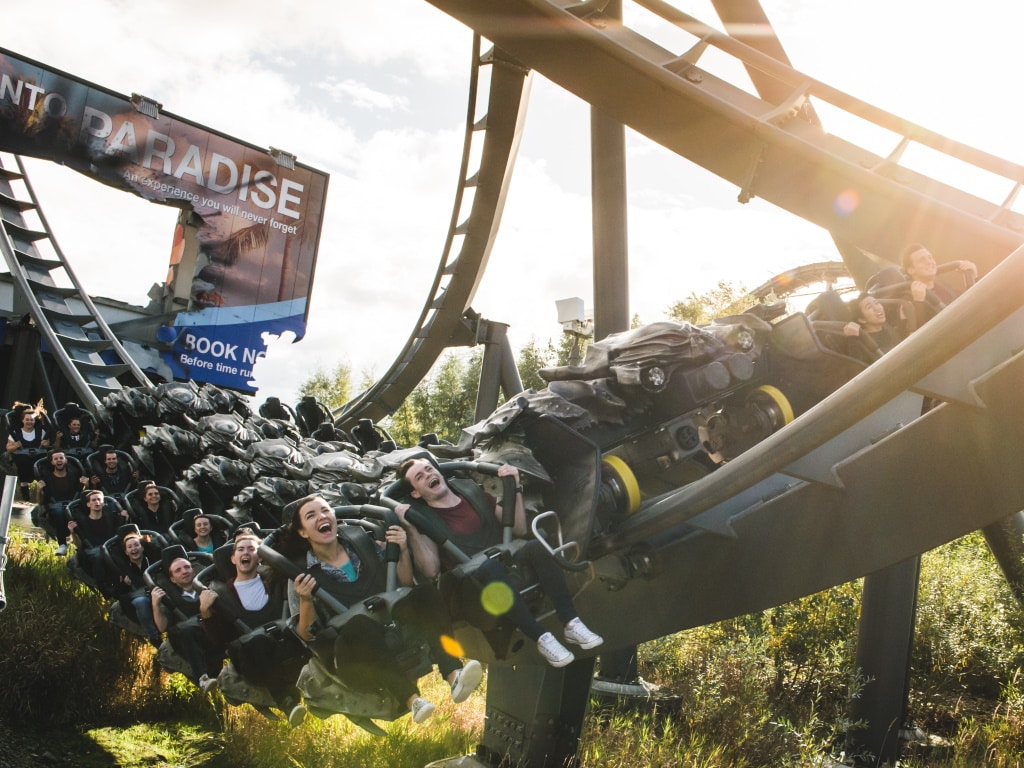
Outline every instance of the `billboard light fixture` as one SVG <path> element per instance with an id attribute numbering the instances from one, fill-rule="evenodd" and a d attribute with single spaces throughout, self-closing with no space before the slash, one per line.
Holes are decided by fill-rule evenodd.
<path id="1" fill-rule="evenodd" d="M 138 112 L 152 118 L 157 119 L 162 108 L 162 104 L 154 100 L 137 93 L 132 93 L 130 101 Z"/>
<path id="2" fill-rule="evenodd" d="M 296 155 L 277 148 L 271 147 L 269 149 L 269 153 L 275 160 L 278 165 L 290 170 L 295 170 Z"/>

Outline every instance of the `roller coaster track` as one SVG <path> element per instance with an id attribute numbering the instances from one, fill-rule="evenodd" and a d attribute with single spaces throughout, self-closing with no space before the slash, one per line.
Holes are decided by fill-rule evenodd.
<path id="1" fill-rule="evenodd" d="M 779 604 L 888 566 L 1024 509 L 1024 482 L 1016 468 L 1024 421 L 1018 402 L 1024 371 L 1024 225 L 1024 218 L 1012 208 L 1024 180 L 1024 167 L 948 139 L 838 91 L 658 0 L 635 3 L 694 38 L 683 51 L 672 52 L 600 12 L 606 3 L 559 0 L 429 0 L 525 64 L 630 127 L 736 185 L 742 202 L 756 195 L 827 229 L 835 238 L 854 277 L 861 279 L 914 241 L 936 244 L 945 259 L 970 258 L 987 276 L 908 341 L 791 424 L 706 477 L 660 497 L 646 500 L 639 511 L 589 542 L 599 586 L 580 595 L 581 615 L 617 616 L 628 606 L 652 606 L 649 611 L 629 611 L 630 622 L 605 622 L 600 628 L 613 648 Z M 900 163 L 914 143 L 1005 181 L 1005 197 L 993 203 Z M 892 135 L 892 149 L 882 157 L 826 132 L 814 115 L 812 101 L 828 103 Z M 709 48 L 717 48 L 750 72 L 759 97 L 698 67 Z M 922 416 L 924 395 L 942 402 Z"/>
<path id="2" fill-rule="evenodd" d="M 472 322 L 470 304 L 483 274 L 498 227 L 520 137 L 530 83 L 529 72 L 497 49 L 481 56 L 481 38 L 475 35 L 463 155 L 453 212 L 440 263 L 427 299 L 414 330 L 393 365 L 373 386 L 333 414 L 339 426 L 348 427 L 361 418 L 378 419 L 395 411 L 431 368 L 446 347 L 472 345 L 476 340 L 476 328 Z M 476 116 L 480 68 L 490 65 L 489 97 L 486 115 Z M 473 192 L 468 215 L 463 218 L 469 191 Z M 473 156 L 479 158 L 476 171 L 468 172 Z"/>
<path id="3" fill-rule="evenodd" d="M 0 156 L 0 249 L 14 281 L 14 311 L 17 316 L 29 315 L 81 404 L 88 407 L 94 407 L 103 396 L 122 387 L 118 378 L 128 374 L 135 385 L 150 386 L 148 378 L 128 354 L 102 317 L 73 271 L 53 235 L 27 178 L 21 158 L 13 155 Z M 33 214 L 37 222 L 26 221 L 26 215 Z M 115 358 L 113 362 L 103 358 L 102 353 Z"/>
<path id="4" fill-rule="evenodd" d="M 942 244 L 942 259 L 971 258 L 985 272 L 1024 240 L 1024 217 L 1011 209 L 1024 181 L 1022 166 L 959 143 L 875 107 L 805 75 L 761 51 L 712 28 L 661 0 L 639 0 L 633 4 L 658 16 L 675 36 L 685 32 L 689 48 L 673 52 L 599 12 L 606 2 L 573 2 L 569 0 L 431 0 L 432 4 L 466 24 L 523 63 L 638 132 L 738 186 L 741 202 L 758 196 L 826 229 L 838 240 L 880 259 L 895 260 L 906 243 L 920 240 Z M 1006 181 L 1005 199 L 995 204 L 900 164 L 911 146 L 920 146 Z M 883 157 L 826 132 L 813 117 L 812 103 L 825 102 L 892 137 L 892 149 Z M 750 71 L 762 98 L 699 67 L 702 56 L 713 48 Z M 850 264 L 854 277 L 861 278 L 866 264 Z M 835 204 L 842 200 L 854 202 L 850 209 Z"/>

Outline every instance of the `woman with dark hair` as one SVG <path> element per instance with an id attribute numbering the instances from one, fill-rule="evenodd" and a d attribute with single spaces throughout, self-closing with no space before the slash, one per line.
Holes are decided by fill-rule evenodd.
<path id="1" fill-rule="evenodd" d="M 177 518 L 177 504 L 173 499 L 164 497 L 156 483 L 152 481 L 147 481 L 141 484 L 138 492 L 142 500 L 133 505 L 131 511 L 136 520 L 141 528 L 157 531 L 163 533 L 169 530 L 170 526 Z"/>
<path id="2" fill-rule="evenodd" d="M 320 626 L 331 617 L 319 613 L 313 597 L 314 588 L 319 586 L 346 607 L 386 589 L 384 542 L 374 542 L 365 531 L 348 531 L 349 526 L 339 527 L 333 508 L 319 495 L 313 494 L 286 505 L 280 550 L 305 570 L 289 586 L 289 602 L 293 614 L 298 616 L 296 630 L 305 641 L 312 641 Z M 453 702 L 465 701 L 482 679 L 482 669 L 478 661 L 470 660 L 464 665 L 444 648 L 442 638 L 452 637 L 450 621 L 440 596 L 432 585 L 418 585 L 394 606 L 393 619 L 422 637 L 430 649 L 430 657 L 451 687 Z M 420 697 L 415 682 L 394 669 L 394 661 L 381 646 L 368 637 L 366 644 L 349 647 L 349 657 L 338 661 L 352 685 L 363 690 L 383 687 L 408 706 L 415 722 L 422 723 L 433 713 L 434 705 Z M 397 568 L 399 584 L 412 585 L 413 572 L 404 529 L 398 525 L 390 525 L 385 532 L 385 542 L 397 545 L 401 552 Z"/>
<path id="3" fill-rule="evenodd" d="M 125 615 L 129 617 L 134 616 L 144 631 L 150 643 L 156 648 L 160 647 L 161 637 L 154 620 L 151 601 L 144 578 L 145 571 L 152 563 L 146 551 L 146 542 L 137 526 L 129 524 L 121 528 L 118 533 L 120 549 L 125 559 L 114 562 L 118 572 L 118 600 Z"/>
<path id="4" fill-rule="evenodd" d="M 194 508 L 187 511 L 184 516 L 185 533 L 191 538 L 193 545 L 189 550 L 209 553 L 212 554 L 216 548 L 227 542 L 228 532 L 214 528 L 212 519 L 199 508 Z"/>

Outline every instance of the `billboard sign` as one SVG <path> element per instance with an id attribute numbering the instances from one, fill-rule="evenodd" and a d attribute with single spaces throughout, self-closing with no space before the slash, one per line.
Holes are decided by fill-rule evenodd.
<path id="1" fill-rule="evenodd" d="M 0 150 L 56 161 L 99 181 L 158 203 L 182 209 L 174 234 L 163 302 L 167 317 L 155 339 L 140 339 L 157 343 L 174 378 L 206 381 L 251 393 L 251 366 L 266 350 L 262 333 L 303 336 L 326 198 L 328 174 L 297 163 L 289 154 L 257 147 L 162 111 L 160 105 L 139 96 L 124 96 L 0 49 Z"/>

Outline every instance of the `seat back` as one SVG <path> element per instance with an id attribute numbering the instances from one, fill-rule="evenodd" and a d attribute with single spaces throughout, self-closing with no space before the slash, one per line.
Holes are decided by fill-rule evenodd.
<path id="1" fill-rule="evenodd" d="M 81 432 L 84 437 L 85 447 L 77 449 L 63 445 L 65 450 L 74 450 L 81 453 L 84 460 L 93 449 L 91 444 L 95 438 L 97 430 L 97 422 L 92 413 L 78 404 L 72 402 L 64 405 L 53 413 L 52 418 L 55 430 L 66 436 L 69 432 L 69 424 L 74 418 L 81 421 Z M 61 441 L 66 444 L 66 439 Z"/>
<path id="2" fill-rule="evenodd" d="M 51 460 L 49 455 L 41 457 L 34 462 L 33 467 L 33 474 L 37 480 L 45 480 L 46 475 L 50 473 Z M 86 476 L 85 469 L 81 461 L 76 457 L 65 454 L 69 468 L 72 468 L 78 472 L 80 476 Z"/>
<path id="3" fill-rule="evenodd" d="M 197 549 L 191 525 L 195 517 L 202 516 L 210 519 L 212 530 L 211 535 L 215 548 L 219 547 L 228 541 L 238 526 L 236 522 L 222 515 L 207 514 L 198 508 L 192 508 L 184 512 L 169 528 L 169 538 L 185 547 L 186 550 L 192 551 Z M 259 533 L 259 526 L 254 523 L 246 525 Z"/>
<path id="4" fill-rule="evenodd" d="M 233 542 L 228 542 L 214 549 L 211 562 L 196 573 L 196 582 L 199 588 L 213 588 L 215 582 L 226 582 L 235 576 L 236 571 L 231 559 L 233 552 Z M 246 627 L 246 631 L 250 630 L 250 627 Z"/>
<path id="5" fill-rule="evenodd" d="M 258 408 L 259 415 L 267 419 L 273 419 L 288 422 L 294 424 L 297 422 L 296 414 L 290 406 L 282 402 L 276 397 L 268 397 Z"/>
<path id="6" fill-rule="evenodd" d="M 183 556 L 188 558 L 197 573 L 213 563 L 212 555 L 199 552 L 186 552 L 183 547 L 171 545 L 163 550 L 159 559 L 146 569 L 144 573 L 144 579 L 147 585 L 151 589 L 158 586 L 166 592 L 168 596 L 164 600 L 164 605 L 170 609 L 176 623 L 196 619 L 186 615 L 170 596 L 177 589 L 171 582 L 168 571 L 169 559 L 168 554 L 169 550 L 175 550 L 173 557 Z"/>
<path id="7" fill-rule="evenodd" d="M 333 415 L 327 407 L 313 396 L 304 396 L 296 405 L 294 411 L 297 424 L 301 433 L 305 437 L 310 437 L 324 422 L 333 423 Z"/>
<path id="8" fill-rule="evenodd" d="M 6 432 L 9 433 L 14 430 L 20 428 L 22 423 L 22 416 L 26 408 L 20 407 L 5 412 L 4 417 L 6 424 Z M 52 443 L 54 432 L 54 424 L 52 418 L 47 414 L 43 414 L 36 419 L 36 429 L 42 429 L 44 438 L 49 439 Z"/>
<path id="9" fill-rule="evenodd" d="M 99 475 L 104 471 L 105 465 L 104 461 L 106 453 L 115 452 L 118 458 L 118 464 L 121 469 L 126 469 L 130 472 L 137 469 L 134 457 L 125 451 L 113 448 L 109 446 L 101 446 L 87 456 L 86 463 L 90 473 L 94 475 Z"/>
<path id="10" fill-rule="evenodd" d="M 128 573 L 129 561 L 124 552 L 123 546 L 124 534 L 119 533 L 106 541 L 103 546 L 103 557 L 109 569 L 120 576 Z M 144 555 L 153 563 L 159 560 L 161 551 L 169 544 L 162 533 L 153 530 L 139 529 L 138 531 L 142 537 Z"/>
<path id="11" fill-rule="evenodd" d="M 154 528 L 161 528 L 154 516 L 148 509 L 143 498 L 146 488 L 134 488 L 124 495 L 125 504 L 133 520 L 141 525 Z M 157 485 L 157 488 L 161 495 L 161 512 L 165 511 L 165 504 L 168 518 L 168 522 L 163 527 L 165 534 L 172 524 L 180 519 L 181 502 L 176 491 L 170 487 Z"/>

